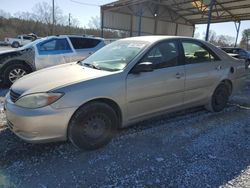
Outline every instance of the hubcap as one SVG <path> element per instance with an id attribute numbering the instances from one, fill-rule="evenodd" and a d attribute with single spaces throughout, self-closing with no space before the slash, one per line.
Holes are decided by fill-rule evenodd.
<path id="1" fill-rule="evenodd" d="M 9 80 L 13 83 L 20 78 L 27 74 L 25 70 L 18 68 L 17 69 L 13 69 L 9 74 Z"/>
<path id="2" fill-rule="evenodd" d="M 105 133 L 106 126 L 106 122 L 104 117 L 101 115 L 94 115 L 90 117 L 89 117 L 87 121 L 85 122 L 84 127 L 83 134 L 91 138 L 97 138 L 101 136 Z"/>

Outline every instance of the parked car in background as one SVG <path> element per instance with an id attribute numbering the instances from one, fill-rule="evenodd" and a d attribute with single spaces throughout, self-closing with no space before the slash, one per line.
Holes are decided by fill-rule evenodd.
<path id="1" fill-rule="evenodd" d="M 153 116 L 164 113 L 197 106 L 205 106 L 209 111 L 218 112 L 225 108 L 230 97 L 243 86 L 246 76 L 244 61 L 235 59 L 229 56 L 225 52 L 210 44 L 203 41 L 190 38 L 159 36 L 145 36 L 118 40 L 106 46 L 81 62 L 62 65 L 42 70 L 26 76 L 14 83 L 6 97 L 5 105 L 9 128 L 17 135 L 26 141 L 36 143 L 69 140 L 77 147 L 83 149 L 96 149 L 108 143 L 118 128 L 125 127 Z"/>
<path id="2" fill-rule="evenodd" d="M 32 35 L 19 35 L 15 38 L 5 38 L 5 44 L 10 45 L 12 46 L 10 47 L 17 48 L 23 46 L 37 39 L 37 35 L 36 37 L 33 33 Z"/>
<path id="3" fill-rule="evenodd" d="M 244 59 L 246 62 L 246 66 L 249 67 L 250 63 L 250 52 L 249 52 L 244 49 L 240 48 L 226 47 L 222 47 L 221 49 L 223 50 L 231 56 L 235 58 L 242 59 Z"/>
<path id="4" fill-rule="evenodd" d="M 40 39 L 35 40 L 35 41 L 15 50 L 3 52 L 0 52 L 0 80 L 5 86 L 9 86 L 15 82 L 18 79 L 25 75 L 34 71 L 42 69 L 48 67 L 71 62 L 82 60 L 101 48 L 105 46 L 104 39 L 94 37 L 61 35 L 59 36 L 52 36 Z"/>

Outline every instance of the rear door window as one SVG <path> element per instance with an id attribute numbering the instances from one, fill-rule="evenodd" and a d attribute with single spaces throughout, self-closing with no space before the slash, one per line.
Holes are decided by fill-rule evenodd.
<path id="1" fill-rule="evenodd" d="M 61 38 L 63 39 L 51 39 L 47 41 L 40 43 L 37 45 L 39 54 L 41 55 L 54 54 L 58 54 L 71 53 L 72 51 L 72 50 L 66 38 Z"/>
<path id="2" fill-rule="evenodd" d="M 219 60 L 218 56 L 215 54 L 210 50 L 202 44 L 198 42 L 190 41 L 183 41 L 182 44 L 184 52 L 185 63 L 188 64 L 193 64 L 207 62 L 212 61 Z"/>
<path id="3" fill-rule="evenodd" d="M 70 40 L 73 46 L 76 50 L 84 49 L 93 48 L 97 46 L 101 41 L 97 39 L 86 38 L 74 37 L 70 37 Z"/>

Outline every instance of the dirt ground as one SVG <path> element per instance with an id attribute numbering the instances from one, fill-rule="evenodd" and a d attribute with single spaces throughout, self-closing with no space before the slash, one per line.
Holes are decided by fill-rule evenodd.
<path id="1" fill-rule="evenodd" d="M 110 144 L 96 151 L 86 152 L 76 150 L 70 143 L 35 144 L 28 144 L 18 138 L 6 128 L 2 128 L 0 132 L 0 187 L 69 187 L 191 187 L 239 187 L 250 188 L 250 182 L 250 76 L 244 90 L 231 99 L 226 109 L 219 113 L 211 113 L 202 108 L 197 108 L 158 117 L 139 123 L 129 128 L 120 131 Z M 0 125 L 5 123 L 4 113 L 1 112 L 2 106 L 0 102 Z M 1 101 L 8 90 L 0 89 L 0 101 Z"/>

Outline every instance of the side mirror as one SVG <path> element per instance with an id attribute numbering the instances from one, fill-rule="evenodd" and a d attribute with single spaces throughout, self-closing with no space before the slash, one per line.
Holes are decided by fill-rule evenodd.
<path id="1" fill-rule="evenodd" d="M 132 69 L 131 73 L 137 74 L 143 72 L 152 72 L 153 70 L 153 64 L 150 62 L 143 62 L 138 64 Z"/>

